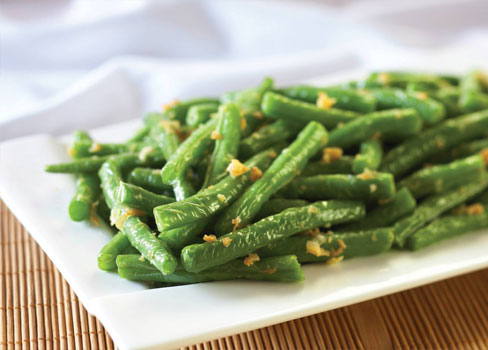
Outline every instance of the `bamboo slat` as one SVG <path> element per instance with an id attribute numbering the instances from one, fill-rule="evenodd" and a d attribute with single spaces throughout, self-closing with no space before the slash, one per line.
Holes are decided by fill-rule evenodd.
<path id="1" fill-rule="evenodd" d="M 302 349 L 459 349 L 488 350 L 488 269 L 480 271 L 354 305 L 203 343 L 183 348 L 199 350 Z M 87 312 L 61 274 L 4 204 L 0 201 L 0 337 L 1 349 L 114 349 L 115 345 L 99 321 Z"/>

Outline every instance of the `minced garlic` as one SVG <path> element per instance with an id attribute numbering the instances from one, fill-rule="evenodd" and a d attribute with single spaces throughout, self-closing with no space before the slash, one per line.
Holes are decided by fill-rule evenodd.
<path id="1" fill-rule="evenodd" d="M 167 103 L 162 105 L 162 110 L 165 111 L 166 111 L 180 104 L 180 101 L 176 99 L 175 99 Z"/>
<path id="2" fill-rule="evenodd" d="M 217 239 L 215 235 L 211 234 L 209 235 L 205 234 L 203 237 L 203 240 L 206 242 L 213 242 L 217 241 Z"/>
<path id="3" fill-rule="evenodd" d="M 378 73 L 377 80 L 378 82 L 383 85 L 389 85 L 391 80 L 391 78 L 389 74 L 387 73 L 380 73 L 379 75 Z"/>
<path id="4" fill-rule="evenodd" d="M 95 142 L 94 141 L 89 149 L 89 152 L 97 152 L 101 150 L 102 148 L 100 144 Z"/>
<path id="5" fill-rule="evenodd" d="M 322 109 L 329 109 L 338 101 L 334 98 L 330 98 L 327 94 L 323 92 L 319 92 L 318 95 L 316 102 L 317 107 L 321 108 Z"/>
<path id="6" fill-rule="evenodd" d="M 219 201 L 224 202 L 225 202 L 226 198 L 225 195 L 221 194 L 217 194 L 217 197 Z"/>
<path id="7" fill-rule="evenodd" d="M 322 159 L 323 163 L 328 164 L 341 158 L 343 154 L 343 150 L 341 148 L 335 147 L 327 147 L 323 149 L 322 154 Z"/>
<path id="8" fill-rule="evenodd" d="M 139 153 L 138 157 L 140 161 L 145 161 L 150 153 L 154 151 L 154 147 L 150 146 L 144 146 Z"/>
<path id="9" fill-rule="evenodd" d="M 249 168 L 245 165 L 241 163 L 238 159 L 232 159 L 229 165 L 226 170 L 227 170 L 232 178 L 235 178 L 241 175 L 249 170 Z"/>
<path id="10" fill-rule="evenodd" d="M 362 180 L 367 180 L 374 179 L 377 173 L 370 171 L 367 167 L 363 172 L 355 176 L 358 178 Z"/>
<path id="11" fill-rule="evenodd" d="M 377 189 L 377 185 L 375 184 L 370 184 L 370 193 L 374 193 Z"/>
<path id="12" fill-rule="evenodd" d="M 481 150 L 480 153 L 481 156 L 485 165 L 488 165 L 488 148 L 485 148 Z"/>
<path id="13" fill-rule="evenodd" d="M 234 225 L 233 229 L 234 231 L 238 229 L 239 227 L 240 222 L 241 224 L 241 220 L 239 216 L 238 216 L 230 221 Z"/>
<path id="14" fill-rule="evenodd" d="M 223 138 L 222 134 L 219 133 L 215 130 L 213 130 L 211 134 L 211 139 L 214 140 L 222 140 Z"/>
<path id="15" fill-rule="evenodd" d="M 223 247 L 228 247 L 230 244 L 232 240 L 231 238 L 225 237 L 223 239 L 222 237 L 222 241 L 221 239 L 223 245 L 225 246 Z"/>
<path id="16" fill-rule="evenodd" d="M 123 225 L 126 219 L 130 216 L 142 216 L 146 214 L 142 211 L 137 209 L 127 208 L 122 209 L 118 208 L 115 208 L 111 210 L 110 220 L 111 224 L 111 225 L 115 226 L 120 230 L 122 230 Z"/>
<path id="17" fill-rule="evenodd" d="M 246 266 L 250 266 L 254 264 L 254 262 L 256 262 L 260 260 L 260 257 L 257 255 L 259 254 L 251 253 L 244 259 L 244 263 Z"/>
<path id="18" fill-rule="evenodd" d="M 325 256 L 330 256 L 330 252 L 329 252 L 322 248 L 318 240 L 310 240 L 306 242 L 306 252 L 316 256 L 318 257 Z M 318 237 L 322 237 L 324 236 L 320 236 Z"/>
<path id="19" fill-rule="evenodd" d="M 255 181 L 262 177 L 263 173 L 258 167 L 253 167 L 251 170 L 251 172 L 250 177 L 251 181 Z"/>
<path id="20" fill-rule="evenodd" d="M 326 264 L 331 265 L 339 262 L 343 260 L 344 258 L 344 256 L 341 256 L 337 257 L 333 257 L 329 259 L 327 259 Z"/>
<path id="21" fill-rule="evenodd" d="M 240 124 L 241 131 L 242 130 L 244 130 L 246 128 L 247 124 L 246 118 L 245 117 L 241 117 Z"/>

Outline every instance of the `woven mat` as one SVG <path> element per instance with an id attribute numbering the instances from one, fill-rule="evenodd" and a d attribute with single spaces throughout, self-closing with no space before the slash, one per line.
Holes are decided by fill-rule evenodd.
<path id="1" fill-rule="evenodd" d="M 362 303 L 268 327 L 192 346 L 186 349 L 377 349 L 488 349 L 488 269 L 480 271 Z M 115 345 L 99 321 L 88 314 L 60 273 L 22 226 L 0 200 L 0 259 L 1 263 L 0 284 L 0 343 L 2 349 L 113 349 Z"/>

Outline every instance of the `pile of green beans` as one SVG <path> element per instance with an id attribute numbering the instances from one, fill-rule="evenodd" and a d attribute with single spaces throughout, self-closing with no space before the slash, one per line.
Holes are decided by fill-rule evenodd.
<path id="1" fill-rule="evenodd" d="M 100 250 L 97 263 L 101 270 L 118 273 L 124 279 L 166 286 L 236 279 L 282 282 L 298 282 L 304 279 L 301 264 L 325 262 L 331 264 L 342 260 L 379 254 L 392 249 L 420 250 L 452 237 L 488 227 L 488 76 L 480 71 L 472 71 L 463 76 L 385 71 L 372 73 L 363 80 L 332 86 L 301 86 L 276 87 L 272 78 L 266 78 L 256 87 L 228 93 L 217 98 L 206 97 L 168 103 L 161 112 L 145 115 L 142 125 L 128 141 L 117 143 L 98 143 L 86 131 L 76 131 L 67 150 L 73 161 L 45 166 L 48 172 L 73 174 L 75 191 L 67 210 L 71 220 L 116 227 L 115 234 Z"/>

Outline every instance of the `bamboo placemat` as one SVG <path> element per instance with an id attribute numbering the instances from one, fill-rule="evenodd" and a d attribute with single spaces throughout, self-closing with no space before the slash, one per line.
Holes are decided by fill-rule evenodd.
<path id="1" fill-rule="evenodd" d="M 488 269 L 480 271 L 362 303 L 244 333 L 231 336 L 192 346 L 186 349 L 335 349 L 488 349 Z M 99 321 L 88 314 L 60 273 L 5 205 L 0 200 L 0 260 L 1 264 L 0 283 L 0 343 L 2 349 L 114 349 L 114 343 Z"/>

